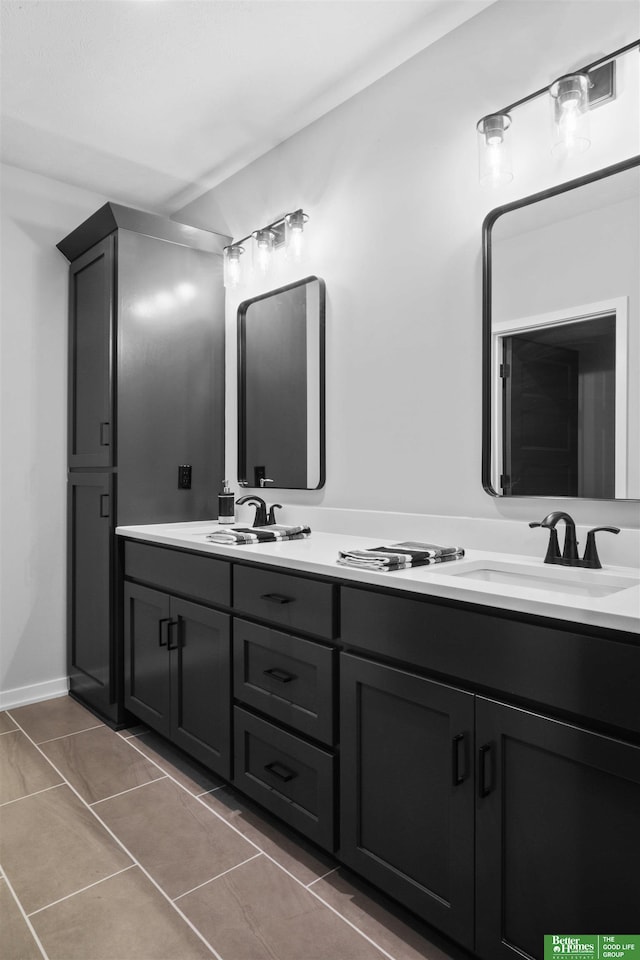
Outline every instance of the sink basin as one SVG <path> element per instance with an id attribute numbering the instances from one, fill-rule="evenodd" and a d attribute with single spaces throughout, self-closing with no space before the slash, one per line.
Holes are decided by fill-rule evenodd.
<path id="1" fill-rule="evenodd" d="M 547 593 L 552 592 L 585 597 L 600 598 L 640 585 L 640 578 L 628 577 L 612 574 L 605 570 L 593 570 L 547 565 L 528 565 L 497 561 L 475 561 L 456 571 L 446 571 L 446 575 L 488 583 L 510 586 L 525 587 Z"/>

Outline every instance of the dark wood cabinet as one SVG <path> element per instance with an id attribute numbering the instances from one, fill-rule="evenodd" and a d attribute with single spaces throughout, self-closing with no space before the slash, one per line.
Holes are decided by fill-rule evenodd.
<path id="1" fill-rule="evenodd" d="M 81 696 L 86 692 L 99 712 L 107 716 L 121 692 L 117 682 L 120 664 L 119 651 L 114 641 L 115 619 L 114 565 L 111 515 L 113 504 L 112 474 L 108 472 L 74 473 L 69 475 L 67 490 L 68 543 L 67 592 L 67 665 L 71 688 Z"/>
<path id="2" fill-rule="evenodd" d="M 639 912 L 638 864 L 640 860 L 640 747 L 478 696 L 476 705 L 478 757 L 477 833 L 476 950 L 486 960 L 521 957 L 543 958 L 543 935 L 572 931 L 601 934 L 615 930 L 622 934 L 637 933 Z"/>
<path id="3" fill-rule="evenodd" d="M 201 762 L 225 778 L 230 778 L 231 731 L 230 726 L 230 618 L 227 614 L 134 583 L 126 583 L 124 593 L 124 705 L 137 717 L 184 749 Z"/>
<path id="4" fill-rule="evenodd" d="M 341 860 L 465 946 L 473 948 L 474 825 L 473 695 L 397 669 L 343 653 L 340 658 L 341 692 Z"/>
<path id="5" fill-rule="evenodd" d="M 578 633 L 534 620 L 347 585 L 333 578 L 310 577 L 131 540 L 124 543 L 125 603 L 125 704 L 131 711 L 319 846 L 482 960 L 542 960 L 545 934 L 633 932 L 637 926 L 637 864 L 640 860 L 640 744 L 636 679 L 640 674 L 640 646 L 630 634 Z M 90 492 L 78 484 L 77 511 L 90 513 L 107 491 L 88 473 Z"/>
<path id="6" fill-rule="evenodd" d="M 69 317 L 68 464 L 71 491 L 69 585 L 70 693 L 113 725 L 123 724 L 121 653 L 115 641 L 119 622 L 118 577 L 114 566 L 90 562 L 78 567 L 80 544 L 87 560 L 93 528 L 83 504 L 90 492 L 86 480 L 80 491 L 75 472 L 96 471 L 96 484 L 109 484 L 109 509 L 93 547 L 99 557 L 105 550 L 104 531 L 108 527 L 109 551 L 115 555 L 112 537 L 116 524 L 204 519 L 215 515 L 216 495 L 223 478 L 224 436 L 224 294 L 222 280 L 222 237 L 114 204 L 104 206 L 57 245 L 70 262 Z M 106 615 L 96 625 L 94 640 L 85 626 L 92 618 L 90 603 Z M 191 465 L 191 484 L 187 487 L 178 486 L 178 466 Z M 89 647 L 92 652 L 90 665 L 85 654 Z"/>
<path id="7" fill-rule="evenodd" d="M 115 258 L 115 237 L 111 235 L 99 242 L 71 264 L 69 274 L 69 391 L 68 414 L 68 459 L 70 468 L 110 467 L 113 461 L 112 375 L 114 360 Z"/>

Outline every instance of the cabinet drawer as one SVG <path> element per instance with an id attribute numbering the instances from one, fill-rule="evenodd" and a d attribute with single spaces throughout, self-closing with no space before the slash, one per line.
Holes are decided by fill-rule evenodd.
<path id="1" fill-rule="evenodd" d="M 640 732 L 637 692 L 640 687 L 640 644 L 610 637 L 595 637 L 536 623 L 504 618 L 472 609 L 449 607 L 437 602 L 391 596 L 353 588 L 343 588 L 341 592 L 341 639 L 345 645 L 409 663 L 416 667 L 455 677 L 457 682 L 471 684 L 622 728 Z"/>
<path id="2" fill-rule="evenodd" d="M 155 585 L 173 593 L 219 605 L 230 606 L 230 565 L 226 562 L 196 554 L 160 547 L 152 546 L 134 541 L 126 541 L 124 551 L 124 577 Z"/>
<path id="3" fill-rule="evenodd" d="M 335 624 L 334 586 L 328 583 L 252 567 L 234 566 L 234 608 L 242 613 L 295 630 L 330 639 L 336 635 Z"/>
<path id="4" fill-rule="evenodd" d="M 236 707 L 234 711 L 235 729 L 235 769 L 234 782 L 236 786 L 289 824 L 328 850 L 334 850 L 334 756 Z"/>
<path id="5" fill-rule="evenodd" d="M 314 642 L 240 620 L 234 619 L 234 691 L 235 697 L 305 734 L 331 745 L 334 739 L 334 721 L 333 684 L 335 651 Z"/>

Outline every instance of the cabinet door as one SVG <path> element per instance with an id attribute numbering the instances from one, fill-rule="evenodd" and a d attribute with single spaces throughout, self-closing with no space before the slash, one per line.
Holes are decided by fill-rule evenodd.
<path id="1" fill-rule="evenodd" d="M 341 654 L 341 856 L 343 861 L 425 919 L 468 947 L 473 947 L 474 792 L 473 785 L 473 696 L 435 682 L 350 655 Z"/>
<path id="2" fill-rule="evenodd" d="M 169 640 L 171 616 L 169 597 L 161 592 L 126 582 L 124 590 L 124 702 L 126 708 L 163 735 L 170 736 L 170 681 Z"/>
<path id="3" fill-rule="evenodd" d="M 70 467 L 95 467 L 112 465 L 112 369 L 114 270 L 114 237 L 110 236 L 101 241 L 70 265 L 69 314 L 69 393 L 68 453 Z"/>
<path id="4" fill-rule="evenodd" d="M 230 775 L 231 719 L 230 635 L 229 616 L 197 604 L 172 598 L 169 637 L 172 661 L 171 671 L 172 701 L 171 739 L 206 766 L 228 779 Z"/>
<path id="5" fill-rule="evenodd" d="M 637 933 L 639 912 L 638 865 L 640 861 L 640 748 L 531 713 L 479 698 L 477 702 L 477 742 L 479 749 L 477 816 L 477 953 L 488 960 L 519 957 L 543 958 L 543 935 L 574 933 L 580 934 Z"/>
<path id="6" fill-rule="evenodd" d="M 68 481 L 68 561 L 67 582 L 68 604 L 67 624 L 68 636 L 68 668 L 71 692 L 86 701 L 89 706 L 106 716 L 111 716 L 116 699 L 114 650 L 112 643 L 113 622 L 112 617 L 113 600 L 111 512 L 112 476 L 104 473 L 70 474 Z"/>

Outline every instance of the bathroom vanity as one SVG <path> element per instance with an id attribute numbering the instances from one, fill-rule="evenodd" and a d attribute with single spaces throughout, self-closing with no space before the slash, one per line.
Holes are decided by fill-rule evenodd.
<path id="1" fill-rule="evenodd" d="M 372 547 L 380 541 L 315 532 L 308 540 L 228 547 L 205 540 L 215 522 L 119 528 L 124 578 L 125 707 L 338 859 L 481 958 L 542 957 L 543 935 L 567 930 L 635 932 L 638 905 L 637 866 L 640 861 L 640 643 L 638 617 L 640 582 L 629 570 L 550 571 L 539 561 L 508 557 L 520 582 L 482 577 L 482 571 L 500 572 L 505 559 L 471 550 L 462 561 L 393 572 L 355 570 L 336 564 L 338 549 Z M 559 578 L 561 590 L 543 592 L 529 576 Z"/>

